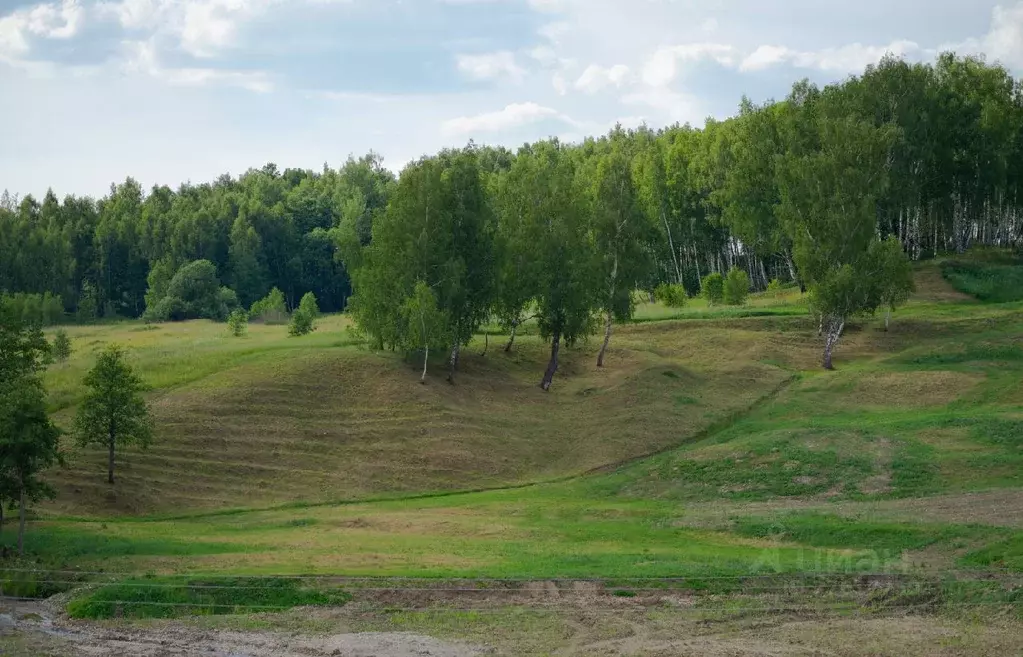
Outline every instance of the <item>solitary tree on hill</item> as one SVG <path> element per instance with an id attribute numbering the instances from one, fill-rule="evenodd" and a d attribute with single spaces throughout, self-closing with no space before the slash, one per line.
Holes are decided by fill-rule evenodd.
<path id="1" fill-rule="evenodd" d="M 124 350 L 117 345 L 110 345 L 101 352 L 96 364 L 87 375 L 84 381 L 89 390 L 75 418 L 74 432 L 80 445 L 99 444 L 108 448 L 108 484 L 114 484 L 115 449 L 117 445 L 136 444 L 145 449 L 152 440 L 152 423 L 147 405 L 141 394 L 145 387 L 141 379 L 134 371 L 126 359 Z"/>
<path id="2" fill-rule="evenodd" d="M 45 393 L 38 375 L 49 355 L 49 348 L 40 329 L 23 324 L 10 308 L 0 304 L 0 521 L 2 521 L 2 505 L 17 499 L 20 517 L 18 541 L 19 554 L 23 553 L 23 541 L 28 501 L 52 495 L 52 490 L 37 477 L 41 471 L 60 461 L 59 446 L 60 431 L 51 422 L 46 410 Z"/>

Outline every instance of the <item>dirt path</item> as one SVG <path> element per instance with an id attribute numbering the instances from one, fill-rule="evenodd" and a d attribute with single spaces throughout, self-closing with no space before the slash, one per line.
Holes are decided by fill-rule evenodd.
<path id="1" fill-rule="evenodd" d="M 43 604 L 36 602 L 8 603 L 0 614 L 0 637 L 10 638 L 10 645 L 0 644 L 0 655 L 52 655 L 56 657 L 404 657 L 474 657 L 489 653 L 487 649 L 405 632 L 363 632 L 311 637 L 269 632 L 244 632 L 220 630 L 205 630 L 183 626 L 155 628 L 112 628 L 65 621 L 56 616 Z"/>
<path id="2" fill-rule="evenodd" d="M 441 606 L 431 607 L 435 613 L 373 614 L 369 607 L 297 609 L 286 614 L 209 618 L 124 624 L 70 622 L 46 603 L 30 602 L 0 606 L 0 656 L 9 657 L 443 657 L 507 656 L 608 657 L 627 655 L 638 657 L 977 657 L 1018 654 L 1023 641 L 1023 624 L 1013 615 L 996 614 L 986 618 L 898 613 L 887 614 L 814 611 L 809 607 L 773 612 L 758 606 L 738 607 L 725 603 L 693 608 L 692 600 L 661 596 L 658 604 L 642 599 L 605 599 L 583 592 L 567 597 L 551 593 L 530 603 L 507 604 L 502 596 L 488 611 L 476 600 L 473 611 Z"/>

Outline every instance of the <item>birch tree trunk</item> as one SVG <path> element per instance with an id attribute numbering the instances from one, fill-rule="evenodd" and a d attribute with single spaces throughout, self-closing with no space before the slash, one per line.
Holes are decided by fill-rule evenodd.
<path id="1" fill-rule="evenodd" d="M 510 353 L 512 349 L 513 344 L 515 340 L 517 328 L 519 324 L 519 320 L 515 320 L 511 323 L 510 338 L 505 347 L 504 350 L 506 353 Z"/>
<path id="2" fill-rule="evenodd" d="M 599 352 L 597 362 L 597 367 L 603 367 L 606 352 L 613 330 L 613 313 L 609 310 L 606 317 L 605 334 L 602 346 Z"/>
<path id="3" fill-rule="evenodd" d="M 447 379 L 449 383 L 454 383 L 454 374 L 458 365 L 460 350 L 460 343 L 456 340 L 453 345 L 450 358 L 449 367 L 449 374 Z"/>
<path id="4" fill-rule="evenodd" d="M 19 528 L 17 544 L 19 557 L 24 557 L 24 536 L 26 520 L 26 494 L 24 485 L 23 483 L 20 490 L 19 511 Z"/>
<path id="5" fill-rule="evenodd" d="M 841 335 L 846 320 L 837 318 L 829 318 L 827 321 L 827 334 L 825 340 L 825 345 L 823 363 L 824 370 L 833 370 L 832 356 L 833 350 Z"/>
<path id="6" fill-rule="evenodd" d="M 424 351 L 423 366 L 420 383 L 425 385 L 426 381 L 425 380 L 427 373 L 427 368 L 429 353 L 429 348 L 428 344 L 424 346 Z"/>
<path id="7" fill-rule="evenodd" d="M 560 331 L 555 331 L 552 336 L 551 345 L 551 354 L 548 366 L 543 377 L 541 384 L 541 388 L 545 391 L 549 391 L 555 374 L 558 368 L 558 355 L 560 348 L 560 340 L 561 338 Z"/>

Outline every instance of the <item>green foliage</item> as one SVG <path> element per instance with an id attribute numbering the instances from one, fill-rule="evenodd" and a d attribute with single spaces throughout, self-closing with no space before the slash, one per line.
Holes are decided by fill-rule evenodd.
<path id="1" fill-rule="evenodd" d="M 6 306 L 13 315 L 26 324 L 41 326 L 51 326 L 62 322 L 64 318 L 64 310 L 61 298 L 47 292 L 42 294 L 28 294 L 24 293 L 6 294 L 0 294 L 0 306 Z"/>
<path id="2" fill-rule="evenodd" d="M 315 588 L 302 579 L 290 578 L 166 578 L 152 577 L 104 585 L 70 601 L 67 606 L 68 616 L 81 619 L 102 619 L 118 617 L 139 618 L 168 618 L 195 615 L 248 614 L 262 612 L 280 612 L 299 606 L 340 606 L 351 600 L 351 595 L 335 588 Z"/>
<path id="3" fill-rule="evenodd" d="M 98 316 L 98 307 L 95 290 L 90 281 L 84 281 L 78 303 L 77 318 L 80 323 L 88 323 L 94 321 Z"/>
<path id="4" fill-rule="evenodd" d="M 231 334 L 236 337 L 243 337 L 247 331 L 249 317 L 248 312 L 242 309 L 235 309 L 229 316 L 227 321 Z"/>
<path id="5" fill-rule="evenodd" d="M 124 350 L 114 343 L 101 351 L 94 366 L 85 377 L 84 383 L 89 390 L 79 407 L 74 421 L 74 433 L 80 446 L 96 444 L 106 447 L 109 455 L 108 470 L 108 482 L 113 484 L 115 448 L 119 445 L 137 445 L 144 449 L 151 443 L 153 428 L 148 406 L 142 395 L 145 385 L 128 362 Z"/>
<path id="6" fill-rule="evenodd" d="M 0 305 L 0 505 L 6 505 L 17 499 L 22 514 L 26 513 L 26 502 L 53 495 L 52 488 L 39 477 L 42 471 L 61 461 L 59 446 L 60 430 L 51 423 L 46 406 L 46 395 L 39 374 L 50 355 L 50 348 L 37 325 L 26 324 L 9 306 Z M 19 553 L 24 536 L 19 532 Z"/>
<path id="7" fill-rule="evenodd" d="M 62 363 L 67 361 L 70 357 L 72 353 L 72 344 L 66 330 L 62 329 L 58 329 L 55 333 L 51 348 L 53 357 L 57 361 Z"/>
<path id="8" fill-rule="evenodd" d="M 722 297 L 725 304 L 735 306 L 739 306 L 745 304 L 747 298 L 750 290 L 750 281 L 749 276 L 745 270 L 733 267 L 728 273 L 723 283 Z"/>
<path id="9" fill-rule="evenodd" d="M 720 273 L 714 272 L 704 277 L 701 283 L 701 295 L 709 304 L 714 305 L 720 304 L 724 302 L 724 289 L 725 279 Z"/>
<path id="10" fill-rule="evenodd" d="M 155 305 L 147 306 L 145 318 L 150 321 L 176 321 L 202 318 L 223 321 L 229 313 L 231 305 L 237 306 L 237 298 L 232 291 L 221 288 L 214 264 L 207 260 L 198 260 L 181 266 L 171 279 L 165 283 L 167 268 L 165 264 L 158 263 L 151 272 L 150 289 L 147 295 L 147 303 L 155 301 Z"/>
<path id="11" fill-rule="evenodd" d="M 766 289 L 766 293 L 770 296 L 776 297 L 781 295 L 783 289 L 781 282 L 777 279 L 772 279 L 769 283 Z"/>
<path id="12" fill-rule="evenodd" d="M 291 315 L 288 328 L 289 335 L 293 337 L 298 337 L 306 335 L 315 330 L 315 317 L 306 310 L 299 308 Z"/>
<path id="13" fill-rule="evenodd" d="M 950 261 L 942 264 L 941 268 L 944 278 L 959 291 L 985 302 L 996 303 L 1003 303 L 1023 300 L 1023 264 L 1001 264 L 965 261 Z"/>
<path id="14" fill-rule="evenodd" d="M 287 322 L 287 307 L 283 293 L 275 287 L 262 299 L 253 303 L 249 313 L 250 318 L 255 321 L 260 321 L 267 324 L 278 324 Z"/>
<path id="15" fill-rule="evenodd" d="M 654 290 L 654 295 L 656 300 L 671 308 L 682 308 L 686 305 L 688 298 L 685 288 L 679 284 L 660 283 Z"/>
<path id="16" fill-rule="evenodd" d="M 620 322 L 630 319 L 634 310 L 631 294 L 634 289 L 648 279 L 652 264 L 650 244 L 654 231 L 642 209 L 634 181 L 627 137 L 623 129 L 618 128 L 611 133 L 603 153 L 597 156 L 594 170 L 590 178 L 593 214 L 594 246 L 600 260 L 604 286 L 600 308 Z M 588 173 L 584 168 L 579 174 L 586 177 Z"/>
<path id="17" fill-rule="evenodd" d="M 315 321 L 319 315 L 319 311 L 315 295 L 311 292 L 304 294 L 299 306 L 292 315 L 289 324 L 289 335 L 297 337 L 308 334 L 315 330 Z"/>
<path id="18" fill-rule="evenodd" d="M 358 253 L 359 266 L 351 273 L 355 294 L 350 301 L 350 311 L 361 329 L 373 337 L 376 346 L 400 346 L 407 341 L 408 324 L 401 321 L 402 305 L 413 294 L 418 281 L 423 281 L 436 295 L 437 309 L 445 316 L 445 331 L 454 348 L 466 343 L 489 316 L 495 289 L 493 220 L 475 149 L 471 147 L 460 151 L 446 151 L 434 158 L 425 158 L 406 166 L 385 213 L 374 224 L 371 243 Z"/>
<path id="19" fill-rule="evenodd" d="M 314 319 L 318 318 L 320 314 L 317 298 L 312 292 L 308 292 L 300 299 L 299 310 L 300 311 L 304 312 Z"/>

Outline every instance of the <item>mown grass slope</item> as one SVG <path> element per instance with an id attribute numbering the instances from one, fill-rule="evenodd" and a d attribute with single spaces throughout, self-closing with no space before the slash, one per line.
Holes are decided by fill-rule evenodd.
<path id="1" fill-rule="evenodd" d="M 69 468 L 52 475 L 60 494 L 50 510 L 80 515 L 187 511 L 344 500 L 513 485 L 577 474 L 675 446 L 770 393 L 791 376 L 778 359 L 811 358 L 808 348 L 789 354 L 788 337 L 780 338 L 750 320 L 719 320 L 710 331 L 690 330 L 684 322 L 662 322 L 625 327 L 617 334 L 607 368 L 595 368 L 595 342 L 566 350 L 553 394 L 544 394 L 537 386 L 546 350 L 534 334 L 522 336 L 510 355 L 496 345 L 483 357 L 476 343 L 466 350 L 455 385 L 447 384 L 441 362 L 425 386 L 417 384 L 417 364 L 405 363 L 399 355 L 369 351 L 348 335 L 342 318 L 331 318 L 312 338 L 287 338 L 282 326 L 254 326 L 247 338 L 229 338 L 221 325 L 199 322 L 150 327 L 123 325 L 82 329 L 72 334 L 77 352 L 70 364 L 53 367 L 47 376 L 61 420 L 67 423 L 82 392 L 77 383 L 99 347 L 109 341 L 125 342 L 150 386 L 157 433 L 149 451 L 123 450 L 118 456 L 118 483 L 111 488 L 103 481 L 103 450 L 73 450 Z M 802 320 L 784 319 L 795 327 Z"/>
<path id="2" fill-rule="evenodd" d="M 678 319 L 642 322 L 616 332 L 607 369 L 593 367 L 594 343 L 569 350 L 551 395 L 535 387 L 546 352 L 535 336 L 524 336 L 509 357 L 492 339 L 487 357 L 469 349 L 456 386 L 445 384 L 440 368 L 425 387 L 418 385 L 414 364 L 347 343 L 341 319 L 334 319 L 306 343 L 272 335 L 280 327 L 257 327 L 248 341 L 229 341 L 204 324 L 162 327 L 166 340 L 139 330 L 138 360 L 152 381 L 173 381 L 152 393 L 162 432 L 150 453 L 125 453 L 121 484 L 107 496 L 98 455 L 76 454 L 72 470 L 56 475 L 63 497 L 29 532 L 28 545 L 47 563 L 134 572 L 248 575 L 300 573 L 514 577 L 717 577 L 762 572 L 790 573 L 913 569 L 1020 571 L 1023 564 L 1023 356 L 1023 303 L 980 303 L 949 288 L 935 264 L 919 270 L 918 294 L 885 332 L 877 319 L 856 322 L 840 342 L 837 372 L 821 372 L 815 326 L 805 317 L 788 315 L 793 299 L 759 317 L 735 317 L 734 312 L 692 307 Z M 173 331 L 207 331 L 190 346 L 228 364 L 204 376 L 166 375 L 162 353 L 183 339 Z M 409 494 L 555 480 L 534 486 L 423 498 Z M 136 326 L 94 329 L 93 340 L 135 334 Z M 94 520 L 61 519 L 55 512 L 97 516 Z M 367 503 L 359 498 L 407 497 Z M 124 511 L 159 512 L 133 518 Z"/>

